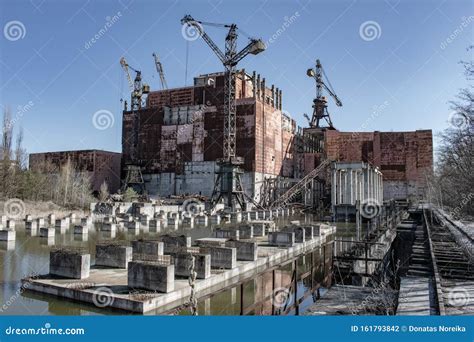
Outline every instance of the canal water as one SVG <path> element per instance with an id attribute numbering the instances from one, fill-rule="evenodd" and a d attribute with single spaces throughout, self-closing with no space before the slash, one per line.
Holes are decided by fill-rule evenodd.
<path id="1" fill-rule="evenodd" d="M 110 233 L 98 232 L 98 226 L 90 230 L 88 236 L 84 238 L 74 235 L 72 229 L 60 235 L 58 229 L 53 239 L 28 236 L 22 224 L 17 224 L 16 242 L 0 243 L 0 296 L 2 303 L 0 315 L 96 315 L 111 314 L 115 315 L 128 314 L 124 311 L 100 309 L 93 306 L 28 291 L 22 291 L 20 280 L 26 277 L 48 273 L 50 250 L 55 246 L 66 246 L 85 247 L 91 252 L 91 264 L 94 264 L 95 244 L 100 241 L 125 240 L 157 236 L 158 234 L 142 232 L 138 235 L 133 235 L 126 232 L 117 232 L 116 236 L 110 236 Z M 236 286 L 199 300 L 198 305 L 198 315 L 238 315 L 242 313 L 252 315 L 279 313 L 284 314 L 295 314 L 295 310 L 302 312 L 313 303 L 314 297 L 306 294 L 310 288 L 320 286 L 319 293 L 323 295 L 331 280 L 331 267 L 332 243 L 299 257 L 296 263 L 290 263 L 279 268 L 265 273 Z M 210 236 L 213 228 L 181 228 L 176 231 L 191 236 L 193 240 Z M 355 237 L 355 226 L 350 223 L 338 223 L 337 237 L 351 238 Z M 313 221 L 310 215 L 281 219 L 276 222 L 280 227 L 293 220 Z M 182 308 L 168 313 L 170 314 L 183 315 L 189 314 L 189 310 Z M 272 301 L 272 293 L 280 293 L 276 307 Z M 285 289 L 294 283 L 295 275 L 297 280 L 297 292 L 295 297 L 294 286 L 289 290 Z M 294 308 L 294 303 L 298 301 L 298 309 Z"/>

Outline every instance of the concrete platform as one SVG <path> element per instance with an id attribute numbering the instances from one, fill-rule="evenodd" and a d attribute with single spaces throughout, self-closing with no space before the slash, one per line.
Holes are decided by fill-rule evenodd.
<path id="1" fill-rule="evenodd" d="M 174 290 L 168 293 L 157 293 L 146 291 L 139 292 L 133 291 L 131 295 L 127 283 L 127 269 L 99 268 L 91 267 L 89 277 L 81 280 L 61 279 L 45 276 L 29 280 L 23 279 L 21 284 L 26 285 L 27 290 L 93 304 L 99 288 L 103 291 L 104 287 L 110 290 L 104 294 L 111 296 L 109 308 L 119 309 L 142 314 L 147 313 L 162 314 L 184 304 L 189 300 L 190 290 L 188 279 L 175 278 L 174 283 Z M 336 227 L 329 227 L 321 230 L 321 235 L 303 243 L 297 243 L 293 247 L 281 248 L 269 245 L 262 241 L 259 245 L 258 257 L 256 261 L 237 261 L 235 268 L 227 270 L 212 270 L 209 279 L 196 279 L 195 286 L 198 298 L 209 295 L 229 287 L 234 286 L 263 272 L 311 250 L 327 242 L 327 237 L 336 231 Z"/>

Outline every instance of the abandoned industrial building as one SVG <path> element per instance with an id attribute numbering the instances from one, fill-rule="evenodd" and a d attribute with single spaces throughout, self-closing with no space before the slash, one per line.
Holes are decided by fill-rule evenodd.
<path id="1" fill-rule="evenodd" d="M 407 131 L 340 131 L 330 115 L 332 105 L 341 107 L 343 99 L 336 94 L 319 58 L 305 73 L 315 81 L 314 95 L 306 102 L 313 112 L 302 125 L 292 118 L 301 116 L 285 106 L 285 84 L 273 84 L 270 76 L 238 68 L 238 62 L 249 55 L 259 55 L 267 48 L 261 39 L 250 38 L 242 50 L 237 51 L 237 25 L 216 25 L 227 30 L 223 52 L 206 33 L 205 24 L 186 14 L 181 21 L 184 29 L 193 28 L 222 63 L 223 70 L 194 76 L 191 86 L 168 88 L 163 67 L 157 54 L 152 54 L 161 85 L 161 89 L 152 89 L 143 81 L 141 72 L 130 65 L 125 58 L 117 58 L 130 88 L 130 99 L 121 99 L 121 151 L 87 150 L 33 153 L 29 155 L 29 168 L 45 178 L 60 175 L 65 165 L 72 166 L 74 172 L 86 175 L 93 191 L 79 210 L 68 203 L 69 183 L 54 195 L 63 200 L 64 208 L 49 207 L 47 216 L 32 210 L 19 217 L 1 216 L 0 237 L 7 251 L 15 251 L 15 239 L 32 244 L 33 237 L 40 239 L 43 261 L 49 260 L 49 273 L 38 276 L 19 276 L 23 288 L 60 301 L 82 302 L 101 312 L 117 310 L 135 314 L 156 314 L 321 315 L 360 314 L 471 315 L 474 305 L 453 305 L 451 292 L 464 283 L 474 295 L 472 257 L 467 250 L 472 247 L 472 232 L 431 201 L 433 166 L 433 134 L 430 128 Z M 17 235 L 15 219 L 22 226 L 21 233 Z M 446 258 L 455 258 L 455 268 Z"/>

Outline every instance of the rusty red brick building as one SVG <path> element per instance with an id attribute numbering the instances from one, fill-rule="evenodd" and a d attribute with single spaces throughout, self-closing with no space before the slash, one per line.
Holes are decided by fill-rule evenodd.
<path id="1" fill-rule="evenodd" d="M 330 159 L 344 162 L 357 161 L 367 162 L 379 167 L 384 175 L 384 198 L 406 198 L 419 193 L 424 187 L 426 175 L 431 173 L 433 161 L 432 134 L 430 130 L 421 130 L 410 132 L 340 132 L 336 130 L 324 130 L 322 142 L 312 140 L 308 130 L 300 128 L 290 116 L 282 111 L 282 91 L 272 85 L 267 85 L 266 80 L 254 72 L 250 75 L 241 69 L 236 75 L 237 131 L 237 155 L 244 158 L 244 170 L 243 181 L 245 190 L 258 201 L 268 179 L 277 179 L 279 186 L 287 187 L 318 165 L 324 152 Z M 195 77 L 193 86 L 152 92 L 148 95 L 145 107 L 134 112 L 126 109 L 123 113 L 122 157 L 122 179 L 127 164 L 139 165 L 141 169 L 148 194 L 166 196 L 184 194 L 194 194 L 211 195 L 218 167 L 216 161 L 222 157 L 223 130 L 224 76 L 221 72 Z M 138 139 L 134 146 L 133 127 L 137 127 Z"/>
<path id="2" fill-rule="evenodd" d="M 77 150 L 75 151 L 63 151 L 55 152 L 35 153 L 29 154 L 29 169 L 40 171 L 45 171 L 45 166 L 47 166 L 47 171 L 52 173 L 59 172 L 60 168 L 70 160 L 76 172 L 84 172 L 90 177 L 92 190 L 98 192 L 102 183 L 107 182 L 111 194 L 120 189 L 121 182 L 120 177 L 121 157 L 121 153 L 99 150 Z"/>
<path id="3" fill-rule="evenodd" d="M 147 193 L 164 195 L 194 193 L 212 195 L 217 167 L 216 161 L 223 156 L 223 131 L 224 77 L 223 73 L 201 75 L 194 79 L 194 86 L 153 92 L 148 95 L 146 107 L 134 112 L 126 109 L 123 114 L 123 127 L 122 144 L 123 154 L 122 165 L 135 164 L 141 166 Z M 236 75 L 237 129 L 237 154 L 245 159 L 243 167 L 245 172 L 243 179 L 244 186 L 249 193 L 258 194 L 260 185 L 265 177 L 285 176 L 290 178 L 293 174 L 292 143 L 297 123 L 281 111 L 282 92 L 274 86 L 267 86 L 265 79 L 255 73 L 251 75 L 242 70 Z M 136 147 L 133 143 L 134 114 L 138 123 L 138 140 Z"/>

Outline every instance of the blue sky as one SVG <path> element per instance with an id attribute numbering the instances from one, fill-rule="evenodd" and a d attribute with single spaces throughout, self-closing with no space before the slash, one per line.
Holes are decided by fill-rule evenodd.
<path id="1" fill-rule="evenodd" d="M 248 1 L 145 1 L 139 0 L 103 1 L 1 0 L 0 5 L 0 23 L 3 34 L 0 38 L 0 105 L 11 107 L 15 124 L 24 128 L 24 144 L 28 152 L 95 148 L 121 152 L 121 98 L 129 99 L 128 85 L 118 60 L 124 55 L 130 65 L 142 71 L 145 80 L 154 90 L 160 87 L 152 56 L 153 51 L 160 55 L 169 87 L 185 86 L 186 54 L 188 46 L 187 85 L 192 84 L 192 77 L 202 73 L 221 71 L 222 67 L 217 58 L 201 39 L 189 42 L 183 38 L 180 20 L 187 13 L 204 22 L 235 23 L 247 33 L 267 41 L 273 37 L 265 52 L 256 56 L 248 56 L 239 65 L 250 72 L 255 70 L 283 91 L 283 108 L 301 125 L 306 124 L 302 113 L 310 113 L 315 90 L 314 81 L 306 76 L 306 69 L 313 66 L 316 58 L 320 59 L 343 105 L 340 109 L 330 102 L 333 123 L 340 131 L 399 131 L 431 128 L 436 133 L 448 126 L 449 101 L 454 99 L 458 89 L 467 85 L 460 61 L 472 58 L 466 48 L 473 44 L 474 6 L 472 1 L 409 0 L 361 1 L 344 0 Z M 113 114 L 113 124 L 102 130 L 93 125 L 94 114 L 102 109 Z M 209 27 L 208 34 L 223 48 L 225 30 Z M 119 18 L 95 42 L 85 46 L 115 15 Z M 247 38 L 243 34 L 239 38 L 240 47 L 247 43 Z"/>

